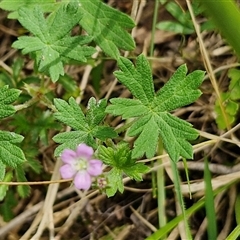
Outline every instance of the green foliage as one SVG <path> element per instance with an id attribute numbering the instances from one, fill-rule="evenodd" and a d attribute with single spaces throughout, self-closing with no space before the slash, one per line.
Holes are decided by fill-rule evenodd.
<path id="1" fill-rule="evenodd" d="M 77 98 L 79 96 L 80 92 L 79 88 L 76 83 L 75 79 L 66 74 L 64 76 L 60 76 L 59 81 L 58 79 L 58 84 L 60 84 L 63 88 L 65 92 L 63 96 L 61 97 L 65 100 L 69 99 L 71 96 L 75 98 Z"/>
<path id="2" fill-rule="evenodd" d="M 77 145 L 83 142 L 97 150 L 97 156 L 110 168 L 110 172 L 104 172 L 110 187 L 105 188 L 108 196 L 112 196 L 118 191 L 123 192 L 124 186 L 122 179 L 126 176 L 141 182 L 143 174 L 147 173 L 149 168 L 142 163 L 137 163 L 136 159 L 145 155 L 149 158 L 154 156 L 160 137 L 172 161 L 174 167 L 180 157 L 193 158 L 192 145 L 188 142 L 197 138 L 198 134 L 189 123 L 171 115 L 170 111 L 191 103 L 199 97 L 201 92 L 197 89 L 202 82 L 204 74 L 202 71 L 196 71 L 188 75 L 186 65 L 181 66 L 164 87 L 155 93 L 152 77 L 152 71 L 146 58 L 142 55 L 138 56 L 135 67 L 131 61 L 120 56 L 120 50 L 133 50 L 135 46 L 134 40 L 129 32 L 135 25 L 130 17 L 112 8 L 99 0 L 78 1 L 74 0 L 65 1 L 41 0 L 37 1 L 29 0 L 20 0 L 15 3 L 9 0 L 1 0 L 0 7 L 12 12 L 9 16 L 17 19 L 24 28 L 29 32 L 29 36 L 21 36 L 11 45 L 17 49 L 21 49 L 23 54 L 29 54 L 34 61 L 34 76 L 21 77 L 24 63 L 23 59 L 18 59 L 11 65 L 12 71 L 1 71 L 0 88 L 0 118 L 11 116 L 17 111 L 22 111 L 6 121 L 15 132 L 0 131 L 0 179 L 8 182 L 14 180 L 22 182 L 27 182 L 24 172 L 28 172 L 30 178 L 32 172 L 39 174 L 41 170 L 41 165 L 36 159 L 39 152 L 39 147 L 49 145 L 49 130 L 60 130 L 60 125 L 55 119 L 71 128 L 70 132 L 64 130 L 53 137 L 54 141 L 60 144 L 55 151 L 55 156 L 60 156 L 63 149 L 75 149 Z M 107 107 L 107 99 L 98 100 L 90 97 L 86 111 L 82 109 L 73 97 L 79 96 L 79 89 L 74 79 L 64 73 L 64 65 L 69 64 L 79 64 L 83 62 L 94 63 L 95 59 L 88 60 L 95 51 L 95 44 L 101 48 L 105 54 L 117 60 L 120 70 L 115 72 L 115 76 L 126 86 L 133 95 L 134 99 L 128 99 L 114 98 L 109 101 L 113 104 Z M 134 118 L 126 134 L 135 138 L 132 151 L 127 143 L 120 142 L 115 145 L 109 140 L 118 137 L 117 133 L 104 122 L 107 113 L 120 116 L 124 119 Z M 9 197 L 14 197 L 7 185 L 1 185 L 0 190 L 0 197 L 6 199 L 1 210 L 5 219 L 11 219 L 11 208 L 14 204 Z M 182 25 L 182 31 L 194 29 L 187 18 L 177 9 L 175 4 L 173 9 L 169 4 L 169 9 Z M 91 74 L 96 92 L 100 87 L 100 82 L 103 65 L 99 64 Z M 17 187 L 17 195 L 24 198 L 30 194 L 29 186 L 21 185 Z M 63 88 L 62 100 L 56 97 L 52 89 L 59 86 Z M 52 81 L 60 80 L 57 85 L 45 81 L 45 75 L 49 75 Z M 7 84 L 12 87 L 26 90 L 19 99 L 20 91 L 15 89 L 8 89 Z M 180 194 L 179 178 L 175 178 L 175 189 Z M 11 104 L 17 100 L 19 105 L 14 108 Z M 46 107 L 56 112 L 53 115 Z M 24 141 L 20 134 L 26 135 Z M 26 160 L 22 151 L 26 151 Z M 178 174 L 176 168 L 174 174 Z"/>
<path id="3" fill-rule="evenodd" d="M 131 35 L 125 29 L 130 29 L 134 27 L 134 23 L 132 19 L 126 15 L 116 10 L 98 0 L 96 1 L 82 1 L 78 4 L 75 0 L 68 3 L 60 2 L 58 8 L 54 8 L 47 18 L 44 17 L 44 10 L 41 5 L 22 7 L 18 6 L 14 8 L 8 7 L 9 10 L 15 10 L 19 8 L 18 13 L 18 21 L 34 36 L 22 36 L 12 45 L 14 48 L 21 49 L 23 54 L 33 53 L 33 57 L 35 58 L 38 71 L 49 75 L 54 82 L 58 80 L 60 75 L 64 75 L 64 64 L 72 60 L 80 62 L 86 62 L 88 58 L 95 52 L 95 48 L 88 46 L 84 46 L 93 40 L 102 48 L 105 53 L 114 58 L 118 58 L 120 54 L 118 48 L 126 50 L 130 50 L 134 49 L 135 45 Z M 71 31 L 78 23 L 85 29 L 89 36 L 71 36 Z M 23 6 L 26 4 L 22 3 Z"/>
<path id="4" fill-rule="evenodd" d="M 11 115 L 15 113 L 15 109 L 14 108 L 11 104 L 18 99 L 19 95 L 20 95 L 21 91 L 16 89 L 9 89 L 7 85 L 3 86 L 5 87 L 0 88 L 0 119 L 2 119 Z"/>
<path id="5" fill-rule="evenodd" d="M 113 138 L 118 137 L 116 133 L 111 127 L 105 126 L 99 126 L 103 120 L 105 116 L 105 111 L 107 104 L 107 100 L 103 99 L 97 102 L 95 98 L 91 97 L 89 100 L 86 115 L 86 117 L 83 112 L 79 106 L 73 98 L 70 98 L 68 103 L 61 99 L 54 99 L 54 103 L 58 111 L 54 114 L 55 118 L 61 122 L 71 127 L 75 131 L 60 133 L 53 137 L 53 140 L 58 143 L 62 144 L 56 148 L 55 152 L 55 156 L 59 156 L 62 151 L 67 148 L 75 149 L 77 145 L 83 142 L 90 146 L 95 148 L 97 147 L 96 143 L 94 139 L 97 138 L 103 141 L 109 138 Z"/>
<path id="6" fill-rule="evenodd" d="M 6 196 L 4 199 L 3 203 L 0 206 L 0 212 L 1 216 L 3 216 L 4 221 L 7 222 L 14 218 L 14 214 L 13 210 L 14 208 L 18 203 L 18 202 L 16 198 L 16 193 L 10 189 L 11 190 L 7 191 Z"/>
<path id="7" fill-rule="evenodd" d="M 213 22 L 215 26 L 222 34 L 233 48 L 238 56 L 240 56 L 240 44 L 239 46 L 240 38 L 240 29 L 236 23 L 240 22 L 240 10 L 238 6 L 236 1 L 232 0 L 218 1 L 217 0 L 213 1 L 197 0 L 204 8 L 205 11 L 209 17 Z"/>
<path id="8" fill-rule="evenodd" d="M 15 59 L 15 60 L 12 65 L 12 70 L 13 72 L 12 77 L 14 82 L 17 83 L 19 80 L 20 73 L 24 65 L 24 59 L 22 58 L 19 58 Z"/>
<path id="9" fill-rule="evenodd" d="M 238 225 L 240 225 L 240 193 L 238 193 L 235 203 L 235 218 Z"/>
<path id="10" fill-rule="evenodd" d="M 6 170 L 5 165 L 1 164 L 0 165 L 0 180 L 1 182 L 4 178 Z"/>
<path id="11" fill-rule="evenodd" d="M 164 6 L 166 9 L 177 21 L 172 21 L 168 20 L 159 22 L 156 26 L 157 28 L 162 30 L 169 31 L 179 34 L 191 34 L 195 32 L 195 28 L 194 28 L 190 14 L 188 11 L 184 11 L 179 5 L 178 3 L 172 1 L 168 1 Z M 192 5 L 195 15 L 201 14 L 203 10 L 196 1 L 192 1 Z M 214 25 L 209 21 L 208 21 L 201 24 L 201 30 L 210 30 L 214 29 Z"/>
<path id="12" fill-rule="evenodd" d="M 23 68 L 24 64 L 24 59 L 20 57 L 17 57 L 9 67 L 12 69 L 12 74 L 11 74 L 4 69 L 0 69 L 0 88 L 4 87 L 9 86 L 9 88 L 20 88 L 21 83 L 23 80 L 21 77 L 21 72 Z M 21 91 L 17 90 L 19 93 L 19 95 Z M 21 98 L 21 95 L 20 96 Z"/>
<path id="13" fill-rule="evenodd" d="M 1 201 L 5 198 L 7 191 L 9 187 L 8 185 L 0 185 L 0 201 Z M 13 176 L 12 172 L 8 172 L 8 174 L 7 172 L 3 179 L 0 180 L 4 182 L 9 182 L 11 181 Z"/>
<path id="14" fill-rule="evenodd" d="M 239 239 L 240 233 L 240 225 L 237 225 L 231 233 L 227 236 L 226 240 L 235 240 Z"/>
<path id="15" fill-rule="evenodd" d="M 8 0 L 2 0 L 0 3 L 0 8 L 1 8 L 8 11 L 13 11 L 7 16 L 10 18 L 18 18 L 18 9 L 22 7 L 27 7 L 31 9 L 33 9 L 36 4 L 36 0 L 20 0 L 16 1 Z M 42 8 L 44 12 L 51 12 L 55 7 L 53 6 L 57 6 L 55 0 L 38 0 L 37 3 Z"/>
<path id="16" fill-rule="evenodd" d="M 102 74 L 104 69 L 104 61 L 100 61 L 102 62 L 97 65 L 97 66 L 93 68 L 91 72 L 92 82 L 93 87 L 95 91 L 99 94 L 100 92 L 100 82 L 102 78 Z"/>
<path id="17" fill-rule="evenodd" d="M 183 214 L 181 214 L 174 218 L 170 221 L 163 227 L 159 229 L 151 235 L 146 238 L 146 240 L 151 240 L 160 239 L 164 237 L 180 223 L 183 219 Z M 205 197 L 203 197 L 186 210 L 186 215 L 189 217 L 197 211 L 201 209 L 204 205 L 206 200 Z M 214 196 L 215 196 L 220 193 L 224 192 L 230 188 L 232 184 L 232 183 L 228 184 L 227 184 L 213 191 Z M 227 240 L 233 240 L 231 239 L 233 238 L 229 239 Z"/>
<path id="18" fill-rule="evenodd" d="M 173 110 L 177 108 L 191 103 L 199 97 L 201 92 L 197 89 L 203 80 L 204 72 L 198 70 L 186 76 L 187 70 L 186 66 L 182 65 L 174 74 L 169 81 L 155 94 L 150 66 L 146 58 L 141 54 L 137 59 L 135 68 L 131 61 L 122 57 L 118 63 L 121 70 L 114 73 L 118 80 L 128 88 L 136 99 L 132 99 L 114 98 L 109 101 L 113 104 L 107 107 L 106 112 L 116 115 L 121 115 L 123 119 L 132 118 L 138 118 L 130 128 L 128 132 L 128 136 L 137 136 L 137 139 L 134 143 L 133 158 L 142 157 L 145 153 L 148 158 L 154 157 L 159 137 L 162 138 L 164 146 L 172 160 L 176 162 L 180 156 L 187 158 L 192 158 L 192 145 L 186 140 L 193 140 L 197 138 L 198 134 L 190 124 L 170 114 L 169 111 Z"/>
<path id="19" fill-rule="evenodd" d="M 92 1 L 79 1 L 80 5 L 79 11 L 84 15 L 80 20 L 80 24 L 86 31 L 90 36 L 93 36 L 94 40 L 102 49 L 106 54 L 114 58 L 118 58 L 120 54 L 119 53 L 118 48 L 126 50 L 132 50 L 135 48 L 135 44 L 131 36 L 125 29 L 132 29 L 135 25 L 133 21 L 130 17 L 125 14 L 118 11 L 110 7 L 99 0 Z"/>
<path id="20" fill-rule="evenodd" d="M 14 116 L 12 122 L 11 120 L 11 125 L 16 127 L 15 128 L 15 132 L 25 135 L 27 142 L 33 144 L 40 140 L 42 144 L 47 146 L 49 143 L 49 138 L 48 134 L 49 130 L 60 130 L 61 128 L 60 124 L 55 122 L 55 118 L 54 118 L 52 113 L 48 110 L 44 111 L 40 108 L 36 106 L 33 107 L 35 108 L 30 108 L 26 111 L 21 112 Z"/>
<path id="21" fill-rule="evenodd" d="M 20 135 L 13 132 L 5 131 L 1 131 L 0 129 L 0 181 L 3 180 L 6 171 L 5 170 L 6 166 L 9 166 L 15 168 L 26 160 L 23 151 L 16 144 L 21 143 L 24 137 Z M 7 85 L 3 86 L 5 87 L 0 88 L 0 119 L 2 119 L 11 115 L 15 113 L 15 109 L 12 103 L 17 100 L 19 96 L 21 91 L 16 89 L 9 89 Z M 7 188 L 2 187 L 5 189 Z"/>
<path id="22" fill-rule="evenodd" d="M 27 161 L 24 165 L 24 171 L 29 172 L 31 171 L 29 170 L 33 170 L 34 174 L 40 174 L 42 171 L 42 165 L 38 159 L 39 149 L 38 145 L 34 144 L 30 145 L 30 143 L 25 141 L 24 140 L 24 144 L 22 144 L 22 148 L 25 153 L 25 154 Z"/>
<path id="23" fill-rule="evenodd" d="M 227 92 L 225 92 L 221 93 L 221 98 L 223 102 L 223 104 L 228 121 L 229 126 L 230 125 L 234 124 L 235 120 L 236 120 L 236 116 L 239 110 L 239 105 L 238 101 L 240 100 L 240 70 L 235 69 L 231 69 L 230 71 L 229 69 L 228 77 L 230 78 L 230 82 L 229 87 Z M 222 111 L 221 111 L 219 103 L 219 99 L 217 99 L 215 105 L 215 111 L 217 115 L 216 120 L 217 124 L 220 129 L 225 129 L 227 128 Z"/>
<path id="24" fill-rule="evenodd" d="M 0 131 L 0 164 L 4 165 L 5 166 L 9 166 L 15 168 L 20 164 L 26 161 L 23 151 L 15 144 L 22 142 L 23 138 L 24 137 L 20 135 L 13 132 L 4 131 Z"/>
<path id="25" fill-rule="evenodd" d="M 49 74 L 53 81 L 57 81 L 60 75 L 64 75 L 64 69 L 63 67 L 66 59 L 71 59 L 82 62 L 86 62 L 88 57 L 90 57 L 95 51 L 95 49 L 84 45 L 90 42 L 92 38 L 88 36 L 74 36 L 72 37 L 70 33 L 73 27 L 76 26 L 82 17 L 77 3 L 72 2 L 67 4 L 62 3 L 58 9 L 54 11 L 45 19 L 43 10 L 37 4 L 33 9 L 29 8 L 19 8 L 19 22 L 35 36 L 20 36 L 17 41 L 12 44 L 13 48 L 22 49 L 22 54 L 33 53 L 35 54 L 37 66 L 39 71 Z"/>
<path id="26" fill-rule="evenodd" d="M 113 168 L 108 172 L 107 177 L 109 184 L 109 185 L 106 189 L 106 193 L 108 197 L 114 196 L 117 191 L 120 191 L 118 192 L 123 193 L 124 189 L 124 185 L 122 181 L 122 176 L 123 178 L 122 172 L 121 170 L 117 168 Z"/>
<path id="27" fill-rule="evenodd" d="M 217 224 L 215 211 L 214 202 L 214 195 L 212 187 L 211 176 L 211 174 L 208 165 L 208 161 L 206 157 L 204 163 L 205 163 L 204 168 L 204 177 L 205 191 L 205 195 L 206 199 L 205 206 L 207 219 L 208 225 L 207 223 L 208 235 L 208 239 L 217 239 Z"/>
<path id="28" fill-rule="evenodd" d="M 106 190 L 108 197 L 113 196 L 117 191 L 118 190 L 122 193 L 124 189 L 124 184 L 123 186 L 122 177 L 124 173 L 132 179 L 136 179 L 134 180 L 141 181 L 142 179 L 142 174 L 148 172 L 149 168 L 142 163 L 136 163 L 136 162 L 132 157 L 132 153 L 127 143 L 119 143 L 118 145 L 113 148 L 109 147 L 100 146 L 98 149 L 98 156 L 105 164 L 110 166 L 113 167 L 107 175 L 108 181 L 110 185 Z"/>
<path id="29" fill-rule="evenodd" d="M 30 186 L 26 185 L 19 185 L 18 184 L 17 189 L 19 196 L 23 198 L 29 196 L 30 192 Z M 19 182 L 27 182 L 27 179 L 26 179 L 24 171 L 22 167 L 18 167 L 20 168 L 15 169 L 16 176 L 16 180 Z"/>

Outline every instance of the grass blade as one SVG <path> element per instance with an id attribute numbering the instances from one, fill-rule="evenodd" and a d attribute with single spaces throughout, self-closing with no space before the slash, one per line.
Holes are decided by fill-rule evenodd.
<path id="1" fill-rule="evenodd" d="M 216 218 L 214 204 L 214 197 L 211 180 L 211 174 L 208 167 L 208 161 L 206 157 L 205 160 L 204 174 L 205 190 L 205 194 L 206 202 L 205 200 L 206 215 L 208 223 L 207 227 L 208 231 L 208 239 L 217 239 L 217 231 Z"/>

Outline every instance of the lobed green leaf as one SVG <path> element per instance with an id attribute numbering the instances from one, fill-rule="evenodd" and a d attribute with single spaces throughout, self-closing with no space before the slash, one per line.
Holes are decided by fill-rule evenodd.
<path id="1" fill-rule="evenodd" d="M 63 150 L 66 149 L 71 149 L 75 150 L 78 145 L 82 143 L 84 143 L 94 148 L 96 148 L 97 147 L 93 137 L 89 132 L 85 131 L 84 131 L 79 130 L 75 131 L 60 133 L 54 136 L 53 139 L 55 142 L 61 144 L 61 145 L 56 148 L 54 152 L 55 157 L 56 156 L 60 156 Z"/>
<path id="2" fill-rule="evenodd" d="M 117 137 L 118 136 L 117 134 L 112 127 L 102 126 L 95 126 L 92 130 L 92 135 L 97 138 L 103 141 L 104 141 L 108 138 L 112 139 Z"/>
<path id="3" fill-rule="evenodd" d="M 144 180 L 142 178 L 143 173 L 147 173 L 149 171 L 149 167 L 145 165 L 142 163 L 137 163 L 139 164 L 134 164 L 125 168 L 124 169 L 124 173 L 132 179 L 137 180 L 135 181 L 140 181 Z"/>
<path id="4" fill-rule="evenodd" d="M 127 143 L 123 143 L 120 143 L 116 146 L 112 147 L 108 147 L 100 146 L 98 149 L 97 153 L 97 157 L 102 160 L 105 164 L 113 167 L 109 173 L 107 174 L 109 185 L 109 186 L 106 190 L 107 195 L 109 196 L 113 196 L 116 192 L 118 190 L 123 193 L 124 187 L 122 180 L 122 175 L 125 174 L 131 178 L 132 179 L 136 179 L 134 180 L 141 181 L 142 179 L 142 175 L 150 169 L 142 163 L 136 163 L 135 159 L 132 158 L 132 154 Z"/>
<path id="5" fill-rule="evenodd" d="M 236 69 L 230 69 L 228 73 L 228 77 L 230 78 L 229 91 L 230 99 L 235 101 L 240 99 L 240 94 L 239 96 L 240 88 L 240 70 Z"/>
<path id="6" fill-rule="evenodd" d="M 167 112 L 191 103 L 197 99 L 202 93 L 197 89 L 203 80 L 204 72 L 198 70 L 188 75 L 186 65 L 180 66 L 170 79 L 157 94 L 153 94 L 153 83 L 151 70 L 146 58 L 141 54 L 137 59 L 135 68 L 129 60 L 122 58 L 119 61 L 121 71 L 115 72 L 116 78 L 128 88 L 136 99 L 124 99 L 120 98 L 110 100 L 112 104 L 106 108 L 106 112 L 115 115 L 121 115 L 123 119 L 131 118 L 135 117 L 136 119 L 128 131 L 128 135 L 132 137 L 137 137 L 134 143 L 134 147 L 132 153 L 132 158 L 137 158 L 141 157 L 145 154 L 149 158 L 153 157 L 156 151 L 157 144 L 160 136 L 171 159 L 176 162 L 180 156 L 187 158 L 193 158 L 192 146 L 188 141 L 196 139 L 198 135 L 197 131 L 192 128 L 192 125 L 174 116 Z"/>
<path id="7" fill-rule="evenodd" d="M 125 143 L 119 143 L 117 146 L 113 147 L 108 147 L 100 146 L 98 149 L 98 156 L 105 164 L 121 169 L 123 168 L 131 162 L 132 162 L 131 153 L 131 152 L 127 144 Z"/>
<path id="8" fill-rule="evenodd" d="M 124 189 L 124 185 L 122 181 L 122 171 L 116 168 L 114 168 L 108 172 L 107 178 L 109 183 L 109 187 L 107 188 L 106 189 L 106 193 L 108 197 L 110 197 L 114 196 L 117 191 L 120 191 L 118 192 L 123 193 Z"/>
<path id="9" fill-rule="evenodd" d="M 106 114 L 105 115 L 105 111 L 107 104 L 107 100 L 105 99 L 103 99 L 97 102 L 95 98 L 91 97 L 88 102 L 88 107 L 87 105 L 88 110 L 86 114 L 86 123 L 87 121 L 90 126 L 95 126 L 102 122 Z"/>
<path id="10" fill-rule="evenodd" d="M 53 11 L 47 19 L 46 22 L 47 29 L 46 32 L 50 35 L 46 38 L 53 43 L 54 42 L 64 38 L 67 34 L 69 34 L 73 27 L 76 26 L 82 17 L 82 15 L 79 9 L 78 3 L 76 1 L 72 1 L 68 3 L 70 4 L 62 4 L 58 11 Z"/>
<path id="11" fill-rule="evenodd" d="M 11 104 L 18 99 L 19 95 L 20 95 L 21 91 L 16 89 L 9 89 L 9 88 L 6 84 L 4 87 L 0 88 L 0 119 L 7 117 L 15 113 L 15 109 L 14 108 Z"/>
<path id="12" fill-rule="evenodd" d="M 23 54 L 27 54 L 34 51 L 38 51 L 44 48 L 44 43 L 37 37 L 22 36 L 17 39 L 19 40 L 13 43 L 12 47 L 19 49 L 23 49 L 22 52 Z"/>
<path id="13" fill-rule="evenodd" d="M 18 10 L 22 7 L 27 7 L 33 9 L 36 4 L 36 0 L 20 0 L 16 1 L 10 0 L 2 0 L 0 3 L 0 8 L 1 8 L 8 11 L 12 11 L 13 12 L 9 13 L 8 18 L 14 18 L 14 19 L 19 17 L 18 12 Z M 42 8 L 44 12 L 50 12 L 54 10 L 58 5 L 55 0 L 38 0 L 37 4 Z"/>
<path id="14" fill-rule="evenodd" d="M 86 117 L 80 107 L 71 96 L 68 103 L 61 99 L 54 99 L 54 103 L 56 107 L 57 111 L 54 115 L 56 119 L 74 129 L 74 131 L 61 133 L 58 134 L 53 137 L 53 141 L 62 144 L 56 148 L 55 152 L 55 156 L 59 156 L 64 149 L 75 149 L 80 143 L 84 143 L 94 148 L 98 148 L 97 147 L 95 140 L 97 138 L 104 141 L 108 138 L 113 138 L 117 137 L 117 133 L 111 127 L 105 126 L 101 126 L 101 123 L 105 116 L 106 115 L 105 110 L 107 103 L 105 99 L 101 100 L 97 102 L 96 99 L 92 98 L 88 101 L 88 107 Z"/>
<path id="15" fill-rule="evenodd" d="M 143 55 L 140 55 L 137 59 L 137 65 L 140 69 L 134 67 L 133 63 L 129 60 L 127 58 L 121 57 L 118 61 L 118 65 L 121 70 L 122 71 L 115 71 L 114 74 L 118 79 L 121 83 L 125 85 L 133 95 L 135 97 L 139 99 L 142 103 L 147 105 L 153 98 L 153 84 L 151 75 L 146 78 L 143 78 L 147 75 L 151 74 L 150 67 L 148 63 L 145 61 L 147 61 Z M 142 60 L 142 65 L 141 63 Z"/>
<path id="16" fill-rule="evenodd" d="M 94 41 L 99 45 L 106 54 L 116 59 L 120 56 L 118 48 L 125 50 L 132 50 L 136 47 L 132 37 L 125 29 L 132 29 L 135 25 L 132 19 L 125 14 L 116 10 L 105 4 L 99 0 L 89 1 L 83 1 L 79 0 L 79 10 L 83 16 L 80 21 L 80 25 L 85 29 L 88 34 L 94 37 Z"/>
<path id="17" fill-rule="evenodd" d="M 4 178 L 6 173 L 6 166 L 5 165 L 1 163 L 0 166 L 0 180 L 1 182 Z M 1 193 L 0 195 L 1 197 Z"/>
<path id="18" fill-rule="evenodd" d="M 117 146 L 113 147 L 107 147 L 101 146 L 98 148 L 98 152 L 97 154 L 99 158 L 100 159 L 106 164 L 123 171 L 126 174 L 133 179 L 138 180 L 140 181 L 142 177 L 142 174 L 147 172 L 149 169 L 148 167 L 141 163 L 136 163 L 135 159 L 132 158 L 132 154 L 127 143 L 119 143 Z"/>
<path id="19" fill-rule="evenodd" d="M 201 91 L 197 88 L 201 85 L 204 75 L 204 71 L 197 70 L 193 72 L 186 76 L 187 72 L 187 68 L 185 64 L 180 66 L 172 76 L 168 82 L 160 89 L 156 95 L 156 100 L 155 98 L 154 104 L 159 112 L 166 111 L 170 111 L 180 107 L 184 106 L 193 102 L 201 96 Z"/>
<path id="20" fill-rule="evenodd" d="M 9 186 L 7 185 L 0 185 L 0 201 L 4 201 L 3 200 L 5 197 L 7 193 Z M 3 180 L 4 182 L 8 182 L 12 181 L 13 176 L 12 172 L 7 172 Z"/>
<path id="21" fill-rule="evenodd" d="M 79 6 L 76 1 L 72 1 L 66 4 L 62 2 L 59 7 L 54 10 L 47 18 L 44 17 L 44 13 L 41 7 L 37 5 L 33 8 L 24 7 L 19 9 L 19 22 L 35 36 L 24 36 L 20 37 L 12 45 L 14 48 L 21 49 L 23 54 L 31 53 L 33 52 L 36 59 L 37 66 L 39 71 L 50 75 L 53 81 L 57 81 L 60 75 L 64 75 L 64 70 L 63 66 L 67 59 L 78 60 L 76 61 L 86 62 L 88 57 L 90 57 L 95 51 L 94 47 L 87 46 L 83 46 L 91 41 L 93 39 L 88 36 L 71 36 L 71 31 L 75 25 L 77 25 L 82 16 L 79 10 Z"/>
<path id="22" fill-rule="evenodd" d="M 85 117 L 81 109 L 74 99 L 74 98 L 71 97 L 68 103 L 65 101 L 61 99 L 54 99 L 54 104 L 58 112 L 54 113 L 54 117 L 61 122 L 66 124 L 74 129 L 83 130 L 84 130 L 87 128 L 87 124 L 85 120 Z"/>
<path id="23" fill-rule="evenodd" d="M 216 100 L 215 104 L 214 109 L 216 113 L 216 122 L 219 128 L 222 129 L 226 129 L 228 124 L 229 126 L 233 124 L 234 124 L 237 115 L 239 111 L 239 105 L 238 101 L 240 98 L 239 94 L 240 88 L 240 71 L 237 69 L 230 69 L 228 73 L 228 77 L 230 78 L 230 85 L 229 83 L 228 91 L 220 94 L 221 98 Z M 224 114 L 222 111 L 220 107 L 220 102 L 218 101 L 221 101 L 224 106 Z M 225 118 L 227 119 L 227 124 L 225 119 Z"/>
<path id="24" fill-rule="evenodd" d="M 133 154 L 132 158 L 138 158 L 146 154 L 147 158 L 151 158 L 155 154 L 157 146 L 159 135 L 159 128 L 154 118 L 149 113 L 144 116 L 138 119 L 130 128 L 128 132 L 129 137 L 130 136 L 138 136 L 138 137 L 134 142 L 134 148 L 132 154 Z"/>
<path id="25" fill-rule="evenodd" d="M 0 164 L 2 164 L 5 166 L 9 166 L 15 168 L 20 164 L 26 161 L 23 151 L 17 146 L 14 144 L 19 143 L 23 140 L 23 137 L 21 135 L 11 132 L 4 131 L 0 131 Z"/>
<path id="26" fill-rule="evenodd" d="M 141 116 L 145 114 L 149 111 L 147 107 L 144 107 L 140 101 L 136 99 L 111 98 L 110 101 L 113 105 L 108 106 L 107 111 L 107 112 L 112 114 L 113 115 L 121 115 L 123 119 L 127 119 L 128 118 Z M 119 106 L 116 109 L 115 105 Z"/>

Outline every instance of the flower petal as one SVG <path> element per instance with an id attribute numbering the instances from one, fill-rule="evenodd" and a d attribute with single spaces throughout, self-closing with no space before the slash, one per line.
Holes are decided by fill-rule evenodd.
<path id="1" fill-rule="evenodd" d="M 93 148 L 83 143 L 79 145 L 78 146 L 76 150 L 76 153 L 78 157 L 83 157 L 87 159 L 91 159 L 92 156 L 94 151 L 93 152 Z"/>
<path id="2" fill-rule="evenodd" d="M 89 164 L 87 169 L 88 173 L 92 176 L 97 176 L 101 174 L 102 172 L 102 164 L 103 164 L 101 160 L 93 159 L 89 161 L 88 164 Z"/>
<path id="3" fill-rule="evenodd" d="M 70 149 L 66 149 L 62 152 L 61 157 L 61 158 L 64 163 L 68 163 L 70 164 L 74 162 L 75 161 L 76 161 L 77 156 L 76 152 Z"/>
<path id="4" fill-rule="evenodd" d="M 87 173 L 89 172 L 83 171 L 79 171 L 76 175 L 74 179 L 74 184 L 77 189 L 79 189 L 88 190 L 91 186 L 91 178 L 89 174 Z"/>
<path id="5" fill-rule="evenodd" d="M 74 168 L 73 169 L 71 165 L 67 164 L 63 165 L 61 168 L 60 166 L 60 170 L 59 170 L 62 177 L 64 179 L 72 178 L 76 173 L 76 170 Z"/>

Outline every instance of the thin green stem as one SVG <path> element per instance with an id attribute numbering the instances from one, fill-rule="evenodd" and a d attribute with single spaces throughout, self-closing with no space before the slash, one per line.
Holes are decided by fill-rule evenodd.
<path id="1" fill-rule="evenodd" d="M 166 214 L 165 210 L 166 206 L 166 202 L 165 183 L 164 172 L 164 168 L 162 165 L 157 171 L 157 181 L 158 205 L 158 212 L 159 224 L 159 228 L 161 228 L 165 226 L 166 224 Z M 160 139 L 158 146 L 158 155 L 161 155 L 163 152 L 163 145 L 161 140 Z M 157 164 L 161 166 L 163 162 L 162 159 L 157 160 Z M 165 237 L 161 238 L 163 239 L 167 238 Z"/>
<path id="2" fill-rule="evenodd" d="M 156 26 L 158 13 L 159 5 L 159 0 L 155 0 L 154 12 L 153 19 L 152 27 L 151 36 L 150 50 L 150 54 L 151 58 L 153 56 L 154 46 L 154 38 L 156 30 Z"/>
<path id="3" fill-rule="evenodd" d="M 160 228 L 166 225 L 165 203 L 166 202 L 165 191 L 164 171 L 164 167 L 163 169 L 162 167 L 157 170 L 157 192 L 158 206 L 158 210 L 159 226 Z M 159 0 L 155 0 L 154 13 L 153 18 L 151 35 L 150 52 L 150 57 L 154 56 L 153 55 L 154 49 L 154 35 L 155 37 L 157 19 L 159 6 Z M 152 183 L 153 193 L 153 197 L 156 196 L 155 188 L 155 174 L 153 171 L 152 176 Z M 163 152 L 163 145 L 161 139 L 159 142 L 158 154 L 161 155 Z M 157 160 L 157 164 L 161 165 L 162 163 L 162 159 Z M 165 239 L 165 237 L 162 238 Z"/>
<path id="4" fill-rule="evenodd" d="M 183 158 L 183 160 L 184 168 L 187 180 L 189 191 L 189 196 L 191 200 L 192 198 L 192 196 L 190 186 L 190 181 L 188 171 L 187 162 L 185 158 Z"/>
<path id="5" fill-rule="evenodd" d="M 37 102 L 38 102 L 38 99 L 37 98 L 33 98 L 28 101 L 22 104 L 16 105 L 14 107 L 15 111 L 17 111 L 27 108 L 31 106 Z"/>
<path id="6" fill-rule="evenodd" d="M 173 176 L 175 190 L 176 192 L 177 198 L 181 207 L 181 210 L 183 215 L 183 219 L 185 232 L 187 239 L 191 240 L 192 238 L 189 227 L 187 217 L 187 215 L 184 202 L 183 195 L 182 196 L 180 181 L 179 174 L 176 162 L 171 161 L 171 165 Z"/>
<path id="7" fill-rule="evenodd" d="M 176 216 L 174 219 L 169 222 L 162 228 L 158 230 L 150 236 L 145 239 L 147 240 L 152 240 L 159 239 L 170 232 L 172 229 L 176 227 L 179 222 L 183 220 L 183 214 Z M 186 210 L 186 214 L 188 218 L 194 213 L 203 207 L 205 203 L 206 199 L 204 197 L 201 199 L 188 209 Z M 228 184 L 227 184 L 222 187 L 219 188 L 214 191 L 214 196 L 228 189 L 231 185 L 235 183 L 236 182 L 232 182 Z M 229 237 L 228 240 L 230 240 Z M 232 238 L 230 239 L 232 240 Z"/>

